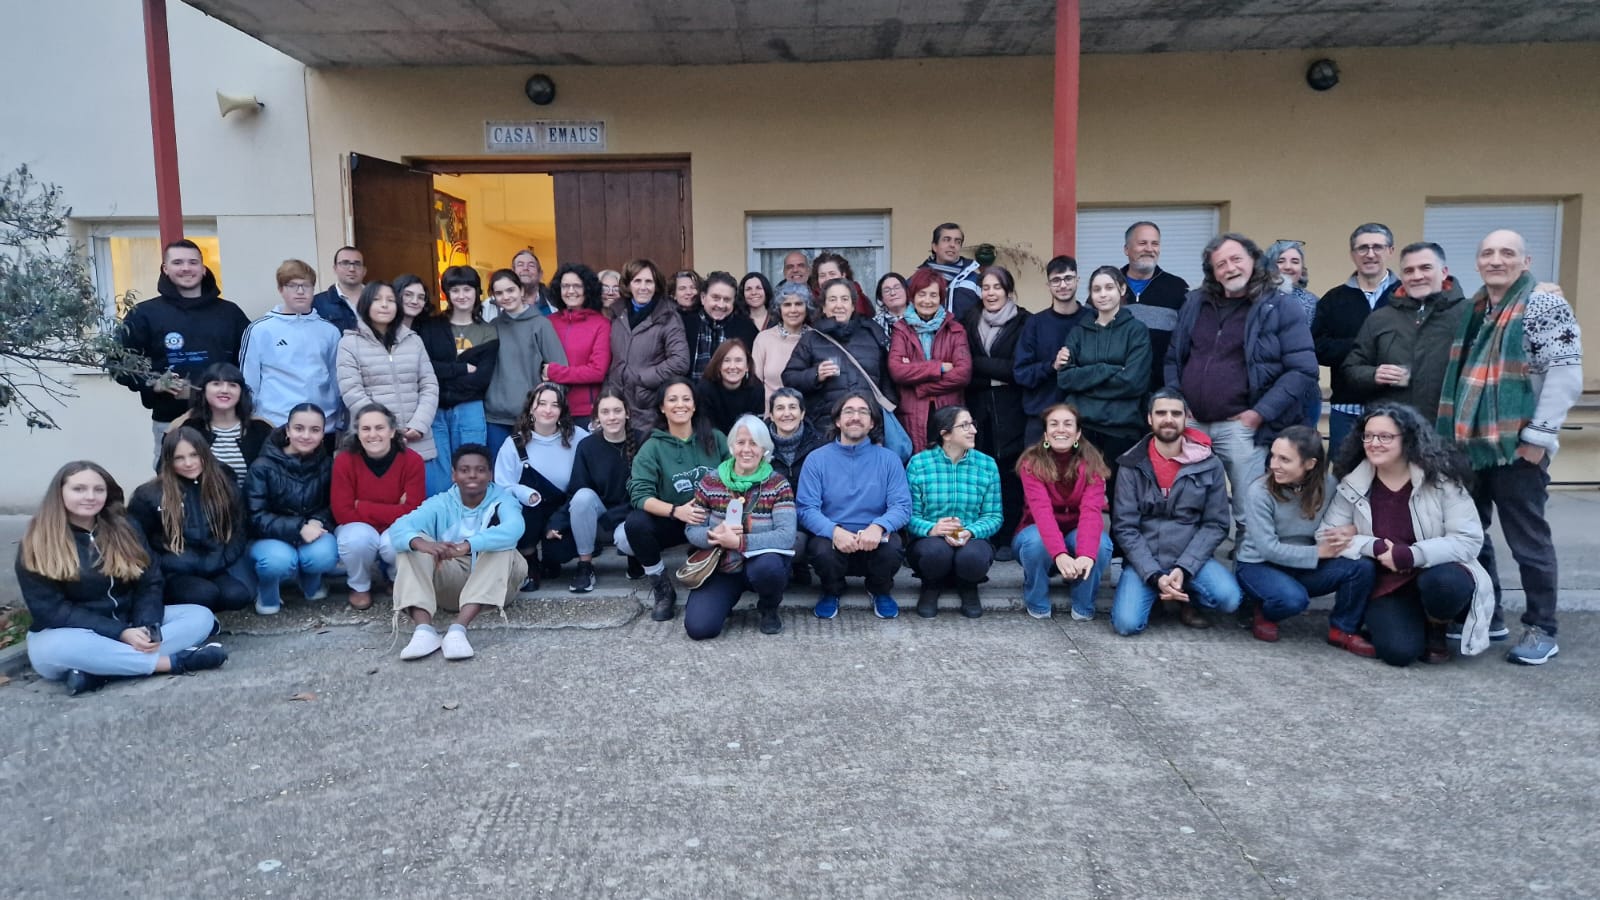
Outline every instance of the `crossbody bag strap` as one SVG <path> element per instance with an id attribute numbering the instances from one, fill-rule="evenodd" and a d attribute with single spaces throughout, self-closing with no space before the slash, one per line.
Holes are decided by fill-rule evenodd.
<path id="1" fill-rule="evenodd" d="M 849 360 L 871 389 L 876 400 L 884 410 L 893 413 L 896 409 L 896 405 L 889 400 L 881 391 L 873 380 L 865 371 L 857 359 L 833 338 L 817 329 L 817 334 L 841 352 L 845 358 Z"/>

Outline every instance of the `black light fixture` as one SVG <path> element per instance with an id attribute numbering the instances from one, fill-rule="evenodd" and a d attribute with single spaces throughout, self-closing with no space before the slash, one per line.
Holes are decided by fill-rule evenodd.
<path id="1" fill-rule="evenodd" d="M 544 74 L 535 74 L 528 79 L 525 85 L 525 94 L 532 103 L 539 106 L 545 106 L 550 104 L 554 101 L 556 93 L 556 87 L 552 79 Z"/>
<path id="2" fill-rule="evenodd" d="M 1331 59 L 1323 58 L 1312 62 L 1307 69 L 1305 78 L 1308 85 L 1314 90 L 1321 92 L 1330 90 L 1339 83 L 1340 77 L 1337 64 Z"/>

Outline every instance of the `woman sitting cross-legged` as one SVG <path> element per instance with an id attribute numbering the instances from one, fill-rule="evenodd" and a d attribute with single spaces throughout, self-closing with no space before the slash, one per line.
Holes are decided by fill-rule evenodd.
<path id="1" fill-rule="evenodd" d="M 426 476 L 428 463 L 415 451 L 407 447 L 392 411 L 376 402 L 354 411 L 353 430 L 344 440 L 344 451 L 334 460 L 330 493 L 332 513 L 338 525 L 334 532 L 340 558 L 347 574 L 350 606 L 360 611 L 372 606 L 371 590 L 375 566 L 392 569 L 395 557 L 386 533 L 398 518 L 418 507 L 427 495 Z"/>
<path id="2" fill-rule="evenodd" d="M 554 514 L 568 504 L 570 483 L 579 443 L 588 436 L 587 430 L 574 424 L 564 388 L 551 382 L 542 382 L 528 392 L 522 412 L 511 434 L 496 451 L 495 481 L 521 502 L 525 529 L 518 549 L 528 561 L 528 574 L 520 590 L 528 592 L 538 590 L 542 578 L 559 576 L 561 564 L 577 555 L 575 545 L 549 524 Z"/>
<path id="3" fill-rule="evenodd" d="M 1278 623 L 1309 608 L 1310 597 L 1334 592 L 1335 602 L 1329 620 L 1328 642 L 1361 657 L 1375 656 L 1373 646 L 1358 634 L 1375 577 L 1372 561 L 1340 556 L 1350 543 L 1350 528 L 1323 528 L 1322 520 L 1335 495 L 1336 483 L 1329 472 L 1322 436 L 1312 427 L 1297 425 L 1285 429 L 1271 444 L 1267 472 L 1247 488 L 1245 536 L 1237 554 L 1235 573 L 1244 596 L 1255 605 L 1252 632 L 1259 641 L 1278 641 Z"/>
<path id="4" fill-rule="evenodd" d="M 695 489 L 704 475 L 716 469 L 728 454 L 725 435 L 712 429 L 696 408 L 692 386 L 687 378 L 673 377 L 658 391 L 656 427 L 635 456 L 628 488 L 633 508 L 624 522 L 622 552 L 635 558 L 653 581 L 653 621 L 669 621 L 676 613 L 677 594 L 672 578 L 661 559 L 662 550 L 686 544 L 685 528 L 706 523 L 707 510 L 695 501 Z"/>
<path id="5" fill-rule="evenodd" d="M 122 489 L 106 470 L 93 462 L 79 461 L 65 464 L 51 479 L 40 506 L 24 534 L 15 565 L 20 592 L 33 619 L 26 646 L 30 663 L 45 680 L 64 680 L 71 695 L 96 689 L 112 677 L 146 676 L 158 672 L 178 674 L 220 667 L 228 656 L 219 643 L 203 643 L 215 630 L 213 612 L 195 604 L 162 606 L 162 575 L 138 527 L 127 517 Z"/>
<path id="6" fill-rule="evenodd" d="M 257 581 L 256 612 L 261 615 L 275 615 L 281 608 L 280 583 L 293 575 L 307 600 L 321 600 L 328 596 L 321 577 L 337 565 L 338 555 L 331 504 L 332 463 L 324 444 L 324 412 L 313 403 L 302 403 L 291 408 L 286 424 L 274 431 L 260 457 L 251 465 L 247 495 L 252 537 L 256 538 L 250 549 Z"/>
<path id="7" fill-rule="evenodd" d="M 634 434 L 629 424 L 630 412 L 619 390 L 607 388 L 601 391 L 595 405 L 594 430 L 577 445 L 568 486 L 570 501 L 549 517 L 547 537 L 560 541 L 570 539 L 580 561 L 568 589 L 572 593 L 592 593 L 597 582 L 592 560 L 602 539 L 624 545 L 623 524 L 632 508 L 628 491 L 631 463 L 637 449 Z M 630 579 L 643 578 L 643 572 L 633 557 L 628 557 Z"/>
<path id="8" fill-rule="evenodd" d="M 412 638 L 400 654 L 403 660 L 421 659 L 442 648 L 445 659 L 462 660 L 474 654 L 465 629 L 486 606 L 500 609 L 515 596 L 526 573 L 526 563 L 516 548 L 525 526 L 515 497 L 493 482 L 490 450 L 481 444 L 466 444 L 453 451 L 451 488 L 427 499 L 419 507 L 396 521 L 387 532 L 397 559 L 393 601 L 395 615 L 408 614 L 415 626 Z M 440 608 L 457 612 L 456 620 L 441 639 L 432 622 Z"/>
<path id="9" fill-rule="evenodd" d="M 156 478 L 135 489 L 127 512 L 140 527 L 158 562 L 164 585 L 164 600 L 169 604 L 198 604 L 214 611 L 243 609 L 253 600 L 248 563 L 244 563 L 248 542 L 248 516 L 234 474 L 211 454 L 208 443 L 196 429 L 180 426 L 163 437 Z"/>
<path id="10" fill-rule="evenodd" d="M 696 640 L 715 638 L 720 634 L 730 612 L 747 589 L 758 595 L 759 627 L 764 634 L 777 634 L 783 629 L 778 610 L 787 583 L 796 534 L 796 510 L 792 486 L 782 474 L 775 472 L 769 460 L 774 446 L 766 426 L 758 416 L 744 415 L 734 423 L 729 440 L 730 457 L 698 482 L 694 503 L 708 511 L 705 522 L 685 528 L 688 543 L 700 548 L 723 547 L 717 569 L 701 586 L 690 591 L 683 618 L 688 636 Z"/>
<path id="11" fill-rule="evenodd" d="M 1072 586 L 1072 619 L 1080 622 L 1094 619 L 1096 593 L 1114 549 L 1103 525 L 1108 467 L 1097 447 L 1082 435 L 1077 410 L 1069 404 L 1055 404 L 1043 412 L 1043 439 L 1023 452 L 1017 467 L 1023 490 L 1024 507 L 1017 534 L 1013 542 L 1024 576 L 1023 596 L 1028 613 L 1035 618 L 1051 618 L 1053 608 L 1048 596 L 1051 568 Z"/>
<path id="12" fill-rule="evenodd" d="M 1490 578 L 1476 559 L 1485 536 L 1473 500 L 1464 485 L 1472 475 L 1464 457 L 1435 433 L 1433 425 L 1409 406 L 1384 402 L 1367 407 L 1341 451 L 1334 472 L 1342 477 L 1323 524 L 1351 536 L 1345 555 L 1376 560 L 1377 575 L 1366 613 L 1367 629 L 1378 659 L 1393 666 L 1406 666 L 1420 657 L 1427 663 L 1447 662 L 1451 656 L 1445 633 L 1451 621 L 1463 622 L 1461 653 L 1474 656 L 1487 648 L 1494 597 Z"/>
<path id="13" fill-rule="evenodd" d="M 946 406 L 933 411 L 927 423 L 929 448 L 913 456 L 906 471 L 913 503 L 908 529 L 914 539 L 907 551 L 908 563 L 922 581 L 916 612 L 924 618 L 936 617 L 944 581 L 954 574 L 963 615 L 972 619 L 983 615 L 976 585 L 985 580 L 995 557 L 991 537 L 999 530 L 1003 518 L 998 467 L 993 458 L 975 449 L 977 433 L 971 413 L 963 406 Z"/>

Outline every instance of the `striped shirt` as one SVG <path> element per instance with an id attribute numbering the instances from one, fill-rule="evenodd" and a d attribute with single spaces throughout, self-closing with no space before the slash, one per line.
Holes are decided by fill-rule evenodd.
<path id="1" fill-rule="evenodd" d="M 241 423 L 231 428 L 212 428 L 214 438 L 211 449 L 218 461 L 231 468 L 241 488 L 243 488 L 248 469 L 240 444 L 240 439 L 243 427 Z"/>

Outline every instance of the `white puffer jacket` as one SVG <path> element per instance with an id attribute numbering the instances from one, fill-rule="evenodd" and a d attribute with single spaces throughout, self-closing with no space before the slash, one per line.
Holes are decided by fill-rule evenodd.
<path id="1" fill-rule="evenodd" d="M 407 446 L 429 461 L 437 455 L 431 428 L 437 409 L 439 391 L 437 379 L 421 338 L 404 325 L 398 325 L 397 339 L 392 349 L 385 349 L 366 322 L 359 322 L 356 330 L 347 331 L 339 342 L 337 353 L 337 380 L 343 402 L 350 415 L 349 427 L 355 429 L 354 415 L 368 403 L 381 403 L 394 414 L 401 430 L 414 429 L 422 434 L 422 439 Z"/>

